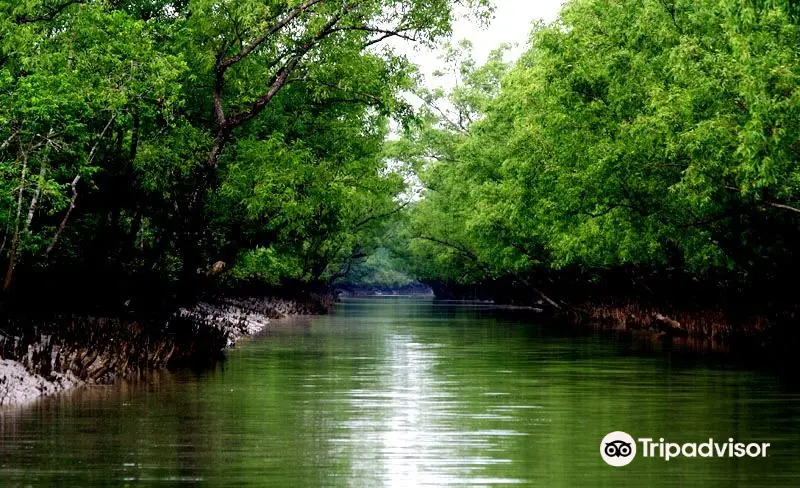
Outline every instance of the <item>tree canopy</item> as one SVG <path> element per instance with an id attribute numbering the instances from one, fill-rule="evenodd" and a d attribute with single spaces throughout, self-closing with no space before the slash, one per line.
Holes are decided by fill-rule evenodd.
<path id="1" fill-rule="evenodd" d="M 513 65 L 504 64 L 499 52 L 481 67 L 462 55 L 462 83 L 451 92 L 429 96 L 426 122 L 411 129 L 396 148 L 419 162 L 426 195 L 409 214 L 406 266 L 423 279 L 463 284 L 510 276 L 524 283 L 533 275 L 551 275 L 555 271 L 589 274 L 616 269 L 678 270 L 699 279 L 775 285 L 796 275 L 800 193 L 800 83 L 798 5 L 791 1 L 704 0 L 571 0 L 553 25 L 535 25 L 527 52 Z"/>
<path id="2" fill-rule="evenodd" d="M 532 287 L 557 276 L 589 282 L 614 269 L 665 275 L 675 273 L 726 286 L 774 287 L 800 272 L 798 220 L 800 213 L 800 29 L 800 7 L 792 0 L 570 0 L 554 24 L 534 24 L 526 53 L 510 64 L 501 45 L 482 65 L 472 58 L 469 41 L 445 51 L 441 71 L 459 82 L 449 91 L 420 87 L 413 62 L 393 48 L 393 42 L 437 43 L 448 36 L 457 6 L 467 5 L 473 14 L 485 17 L 491 10 L 488 0 L 0 0 L 0 244 L 6 292 L 123 297 L 141 292 L 190 299 L 210 286 L 332 284 L 347 274 L 391 280 L 399 261 L 406 273 L 425 282 L 466 286 L 503 280 Z M 407 186 L 417 180 L 422 197 L 410 197 Z M 392 250 L 367 259 L 380 247 Z"/>
<path id="3" fill-rule="evenodd" d="M 386 169 L 383 144 L 391 117 L 405 122 L 413 115 L 401 93 L 413 87 L 416 67 L 387 41 L 433 44 L 449 33 L 457 2 L 467 4 L 477 16 L 489 11 L 487 1 L 419 0 L 5 0 L 0 1 L 0 227 L 6 292 L 52 292 L 53 296 L 99 293 L 124 298 L 127 293 L 165 291 L 190 298 L 211 282 L 314 283 L 334 279 L 350 262 L 377 246 L 378 230 L 400 204 L 396 198 L 403 190 L 403 177 Z"/>

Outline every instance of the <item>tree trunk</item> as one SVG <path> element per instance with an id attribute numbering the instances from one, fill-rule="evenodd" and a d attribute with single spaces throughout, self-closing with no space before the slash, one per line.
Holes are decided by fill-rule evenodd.
<path id="1" fill-rule="evenodd" d="M 22 157 L 23 161 L 23 166 L 20 179 L 20 185 L 17 202 L 17 208 L 15 222 L 15 227 L 10 251 L 8 265 L 2 290 L 7 291 L 10 289 L 13 278 L 13 274 L 16 263 L 20 234 L 20 224 L 22 204 L 26 182 L 28 167 L 28 163 L 27 154 L 23 151 Z"/>
<path id="2" fill-rule="evenodd" d="M 29 229 L 32 223 L 35 213 L 40 195 L 41 195 L 41 185 L 46 173 L 47 167 L 46 163 L 42 163 L 42 165 L 36 185 L 36 188 L 30 202 L 29 208 L 24 228 L 25 230 Z"/>

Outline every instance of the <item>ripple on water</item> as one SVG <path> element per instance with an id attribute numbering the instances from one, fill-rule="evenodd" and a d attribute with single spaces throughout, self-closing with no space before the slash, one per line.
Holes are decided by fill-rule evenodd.
<path id="1" fill-rule="evenodd" d="M 109 484 L 240 486 L 492 486 L 520 484 L 547 487 L 600 486 L 738 486 L 756 483 L 771 487 L 795 485 L 800 476 L 800 396 L 769 375 L 656 356 L 633 356 L 612 338 L 581 337 L 493 316 L 489 308 L 421 301 L 361 300 L 343 302 L 334 314 L 276 328 L 230 353 L 228 359 L 213 371 L 165 374 L 148 383 L 77 392 L 41 402 L 32 408 L 0 416 L 0 486 L 105 486 Z M 733 437 L 773 443 L 774 452 L 766 459 L 658 463 L 639 459 L 624 470 L 608 469 L 599 458 L 598 443 L 610 430 L 624 430 L 636 436 L 666 436 L 682 440 Z"/>

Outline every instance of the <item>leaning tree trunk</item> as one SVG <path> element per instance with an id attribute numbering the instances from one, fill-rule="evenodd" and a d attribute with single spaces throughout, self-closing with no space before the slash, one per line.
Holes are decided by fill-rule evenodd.
<path id="1" fill-rule="evenodd" d="M 3 286 L 3 291 L 9 291 L 13 278 L 14 269 L 16 264 L 20 235 L 20 224 L 22 204 L 26 182 L 28 167 L 28 161 L 27 154 L 23 154 L 23 165 L 20 180 L 20 184 L 17 202 L 17 207 L 15 221 L 15 227 L 10 250 L 8 264 Z"/>

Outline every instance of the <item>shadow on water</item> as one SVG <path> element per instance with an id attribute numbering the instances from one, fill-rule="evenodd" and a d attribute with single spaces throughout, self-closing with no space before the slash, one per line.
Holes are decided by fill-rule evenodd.
<path id="1" fill-rule="evenodd" d="M 800 474 L 795 456 L 800 446 L 800 394 L 775 373 L 743 369 L 719 358 L 659 349 L 622 336 L 597 332 L 581 333 L 536 323 L 537 318 L 484 305 L 387 298 L 346 300 L 330 315 L 281 321 L 233 352 L 217 368 L 200 373 L 183 370 L 159 375 L 148 382 L 82 390 L 39 402 L 33 407 L 3 413 L 0 422 L 0 482 L 3 486 L 56 484 L 90 486 L 114 485 L 303 486 L 444 486 L 448 485 L 615 486 L 794 486 Z M 772 443 L 769 458 L 663 459 L 638 457 L 626 468 L 611 468 L 599 456 L 600 439 L 614 430 L 676 442 L 705 442 L 710 438 Z"/>

